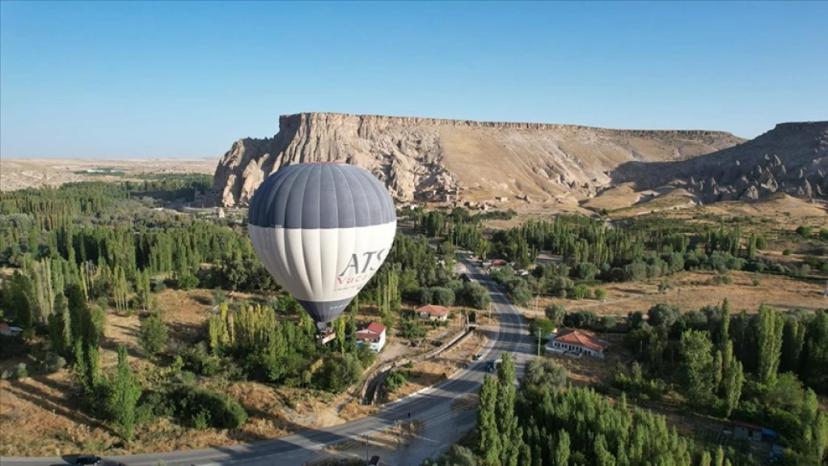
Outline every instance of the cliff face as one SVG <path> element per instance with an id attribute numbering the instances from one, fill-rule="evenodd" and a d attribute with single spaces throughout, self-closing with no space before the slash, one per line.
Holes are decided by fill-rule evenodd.
<path id="1" fill-rule="evenodd" d="M 266 176 L 288 164 L 317 161 L 340 161 L 359 165 L 369 170 L 385 183 L 396 200 L 401 202 L 458 200 L 485 201 L 522 199 L 545 202 L 561 202 L 563 198 L 585 199 L 612 182 L 610 175 L 619 165 L 629 162 L 657 162 L 682 160 L 733 146 L 744 141 L 728 133 L 712 131 L 671 131 L 615 130 L 580 126 L 528 123 L 505 123 L 322 113 L 305 113 L 280 117 L 278 134 L 271 138 L 238 140 L 222 158 L 215 172 L 214 187 L 220 204 L 225 206 L 246 205 L 256 188 Z"/>
<path id="2" fill-rule="evenodd" d="M 719 151 L 689 160 L 651 164 L 631 163 L 621 165 L 613 174 L 613 181 L 618 183 L 630 181 L 635 183 L 637 189 L 651 189 L 668 185 L 684 188 L 705 203 L 723 200 L 755 200 L 772 193 L 781 192 L 804 198 L 828 197 L 828 121 L 818 122 L 784 123 L 750 141 Z"/>

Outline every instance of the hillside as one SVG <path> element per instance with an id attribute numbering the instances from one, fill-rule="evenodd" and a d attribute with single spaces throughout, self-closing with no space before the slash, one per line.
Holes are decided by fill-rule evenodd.
<path id="1" fill-rule="evenodd" d="M 777 192 L 808 199 L 828 196 L 828 121 L 816 122 L 784 123 L 750 141 L 696 158 L 679 161 L 653 162 L 634 161 L 623 164 L 612 173 L 612 184 L 633 182 L 637 191 L 657 188 L 661 191 L 674 187 L 684 188 L 705 203 L 726 200 L 755 200 Z"/>
<path id="2" fill-rule="evenodd" d="M 612 171 L 624 163 L 680 161 L 734 146 L 744 141 L 727 132 L 692 130 L 617 130 L 568 125 L 529 123 L 506 123 L 323 113 L 303 113 L 279 117 L 279 133 L 270 138 L 258 139 L 247 138 L 236 141 L 220 161 L 215 173 L 214 189 L 222 206 L 246 205 L 259 183 L 269 174 L 286 164 L 316 161 L 342 161 L 366 167 L 385 183 L 397 201 L 462 201 L 577 205 L 577 201 L 591 198 L 600 189 L 610 185 Z"/>

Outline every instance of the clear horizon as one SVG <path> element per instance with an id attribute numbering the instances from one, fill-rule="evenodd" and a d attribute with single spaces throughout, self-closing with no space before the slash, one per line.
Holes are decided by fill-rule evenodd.
<path id="1" fill-rule="evenodd" d="M 281 113 L 326 112 L 479 120 L 572 124 L 624 129 L 698 129 L 726 131 L 752 139 L 780 122 L 828 120 L 828 55 L 828 43 L 822 36 L 828 10 L 825 3 L 600 3 L 438 3 L 98 3 L 0 2 L 0 156 L 11 158 L 86 158 L 90 159 L 209 158 L 221 156 L 238 138 L 273 136 Z"/>

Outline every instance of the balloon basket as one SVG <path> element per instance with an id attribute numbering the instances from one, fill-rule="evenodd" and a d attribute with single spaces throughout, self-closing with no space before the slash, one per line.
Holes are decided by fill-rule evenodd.
<path id="1" fill-rule="evenodd" d="M 317 344 L 323 345 L 335 339 L 336 338 L 336 334 L 333 328 L 327 327 L 325 328 L 319 328 L 317 335 Z"/>

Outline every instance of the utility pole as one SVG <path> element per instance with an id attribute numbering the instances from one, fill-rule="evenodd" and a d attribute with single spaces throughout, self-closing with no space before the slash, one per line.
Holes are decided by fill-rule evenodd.
<path id="1" fill-rule="evenodd" d="M 537 341 L 537 356 L 541 356 L 541 329 L 539 325 L 536 325 Z M 535 300 L 535 305 L 534 307 L 536 322 L 538 321 L 539 317 L 537 317 L 539 295 L 536 293 Z"/>

